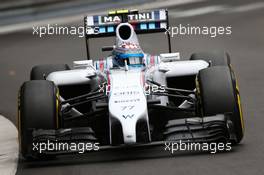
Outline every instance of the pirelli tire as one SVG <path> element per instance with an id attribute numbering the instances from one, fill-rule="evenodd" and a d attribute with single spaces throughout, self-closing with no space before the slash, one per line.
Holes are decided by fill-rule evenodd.
<path id="1" fill-rule="evenodd" d="M 31 70 L 30 76 L 30 80 L 45 80 L 45 79 L 49 74 L 53 72 L 58 71 L 70 70 L 70 67 L 66 64 L 48 64 L 44 65 L 40 65 L 34 66 Z"/>
<path id="2" fill-rule="evenodd" d="M 18 100 L 18 113 L 19 143 L 21 156 L 27 159 L 35 158 L 32 155 L 32 134 L 31 129 L 54 129 L 58 128 L 60 124 L 59 119 L 59 93 L 56 87 L 53 82 L 45 80 L 31 80 L 33 81 L 28 81 L 24 83 L 21 87 Z"/>
<path id="3" fill-rule="evenodd" d="M 203 116 L 210 116 L 218 114 L 229 113 L 232 121 L 237 139 L 234 144 L 238 143 L 242 140 L 244 133 L 244 124 L 242 111 L 241 107 L 240 98 L 237 82 L 234 75 L 233 71 L 227 66 L 213 66 L 215 67 L 210 67 L 199 71 L 196 82 L 197 94 L 199 100 L 199 104 L 200 114 Z"/>
<path id="4" fill-rule="evenodd" d="M 231 63 L 229 54 L 227 52 L 221 51 L 213 51 L 211 52 L 201 52 L 193 53 L 190 58 L 190 60 L 203 60 L 211 64 L 211 66 L 230 66 Z"/>

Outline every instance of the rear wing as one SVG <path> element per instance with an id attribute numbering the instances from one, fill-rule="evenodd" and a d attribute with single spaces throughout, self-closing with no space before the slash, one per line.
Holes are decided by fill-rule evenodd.
<path id="1" fill-rule="evenodd" d="M 146 33 L 166 32 L 168 41 L 169 52 L 171 53 L 171 48 L 170 33 L 165 31 L 168 30 L 169 24 L 168 15 L 168 11 L 164 9 L 159 9 L 161 10 L 157 10 L 140 12 L 137 10 L 123 10 L 111 11 L 106 15 L 85 16 L 84 21 L 86 43 L 87 55 L 87 59 L 90 59 L 89 48 L 89 38 L 95 38 L 112 36 L 116 35 L 115 31 L 117 26 L 121 23 L 129 23 L 133 26 L 135 31 L 137 34 Z"/>

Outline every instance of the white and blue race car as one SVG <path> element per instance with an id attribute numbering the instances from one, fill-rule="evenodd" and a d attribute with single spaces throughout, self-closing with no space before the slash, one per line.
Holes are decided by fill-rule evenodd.
<path id="1" fill-rule="evenodd" d="M 87 56 L 88 60 L 75 61 L 72 68 L 65 64 L 53 65 L 39 65 L 32 68 L 31 73 L 31 80 L 24 83 L 21 87 L 19 93 L 18 112 L 20 151 L 24 158 L 43 158 L 34 148 L 39 143 L 53 142 L 76 143 L 98 143 L 99 148 L 103 149 L 142 145 L 158 145 L 167 142 L 179 142 L 194 143 L 229 142 L 235 144 L 239 143 L 243 137 L 244 127 L 238 85 L 230 61 L 229 55 L 225 52 L 193 53 L 189 60 L 181 60 L 179 53 L 171 53 L 170 35 L 168 31 L 168 12 L 162 9 L 148 12 L 141 12 L 134 10 L 123 10 L 111 12 L 107 15 L 85 17 Z M 165 32 L 168 36 L 169 52 L 153 55 L 146 53 L 142 50 L 137 37 L 138 33 L 153 33 L 155 32 Z M 115 35 L 116 41 L 113 46 L 101 48 L 105 51 L 111 51 L 110 55 L 103 59 L 90 59 L 89 50 L 89 38 L 106 37 Z M 65 148 L 64 150 L 51 150 L 47 149 L 41 153 L 48 156 L 76 152 Z"/>

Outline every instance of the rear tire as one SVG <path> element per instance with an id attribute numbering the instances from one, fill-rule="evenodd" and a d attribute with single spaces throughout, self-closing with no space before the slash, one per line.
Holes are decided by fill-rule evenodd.
<path id="1" fill-rule="evenodd" d="M 19 137 L 20 151 L 22 155 L 25 159 L 30 159 L 32 156 L 32 140 L 31 129 L 55 129 L 59 127 L 59 122 L 58 115 L 59 106 L 58 91 L 56 87 L 53 82 L 44 80 L 36 80 L 30 81 L 24 83 L 21 87 L 19 95 L 18 110 L 18 117 Z"/>
<path id="2" fill-rule="evenodd" d="M 195 53 L 191 55 L 190 60 L 203 60 L 211 64 L 211 66 L 229 66 L 230 64 L 231 63 L 229 54 L 227 52 L 219 51 L 216 51 L 212 52 L 201 52 Z"/>
<path id="3" fill-rule="evenodd" d="M 51 73 L 57 71 L 59 71 L 70 70 L 69 66 L 66 64 L 48 64 L 46 65 L 40 65 L 34 66 L 31 70 L 30 76 L 30 80 L 45 80 L 45 76 L 46 77 Z"/>
<path id="4" fill-rule="evenodd" d="M 240 100 L 239 92 L 237 89 L 237 84 L 234 84 L 235 77 L 232 77 L 232 73 L 229 67 L 225 66 L 216 66 L 201 70 L 198 75 L 197 80 L 197 92 L 202 116 L 209 116 L 219 114 L 228 113 L 232 114 L 229 116 L 233 123 L 235 132 L 237 139 L 236 143 L 239 143 L 243 137 L 244 131 L 244 124 L 241 107 Z"/>

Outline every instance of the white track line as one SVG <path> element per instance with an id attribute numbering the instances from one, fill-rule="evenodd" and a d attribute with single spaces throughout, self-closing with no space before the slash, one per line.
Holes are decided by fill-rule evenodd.
<path id="1" fill-rule="evenodd" d="M 13 32 L 29 29 L 32 29 L 33 26 L 43 26 L 49 24 L 56 24 L 60 25 L 72 23 L 82 20 L 84 15 L 86 15 L 83 13 L 77 15 L 64 17 L 50 19 L 46 19 L 37 21 L 33 21 L 22 23 L 9 25 L 0 27 L 0 34 L 12 33 Z M 134 6 L 130 6 L 129 9 L 151 9 L 164 8 L 166 7 L 180 5 L 194 3 L 204 1 L 204 0 L 161 0 L 151 3 L 147 3 L 140 5 Z M 97 12 L 96 14 L 102 14 L 102 12 Z M 93 14 L 86 14 L 87 15 L 95 15 Z M 105 13 L 108 11 L 104 12 Z"/>
<path id="2" fill-rule="evenodd" d="M 4 117 L 0 115 L 0 174 L 3 175 L 15 175 L 17 170 L 18 152 L 18 147 L 17 130 L 15 126 L 9 120 Z"/>
<path id="3" fill-rule="evenodd" d="M 141 10 L 148 9 L 166 8 L 168 7 L 181 5 L 193 3 L 202 2 L 206 0 L 158 0 L 160 1 L 156 1 L 151 3 L 146 3 L 139 6 L 130 7 L 133 9 L 133 8 Z"/>
<path id="4" fill-rule="evenodd" d="M 249 11 L 256 10 L 263 8 L 264 8 L 264 2 L 255 2 L 257 3 L 253 3 L 239 6 L 228 9 L 225 11 L 223 12 L 226 13 L 232 13 L 245 12 Z"/>
<path id="5" fill-rule="evenodd" d="M 187 10 L 179 11 L 175 12 L 171 12 L 169 13 L 170 15 L 171 16 L 176 18 L 189 17 L 203 15 L 216 12 L 222 11 L 226 9 L 226 6 L 220 5 L 217 5 L 213 6 L 209 6 L 198 8 Z"/>

